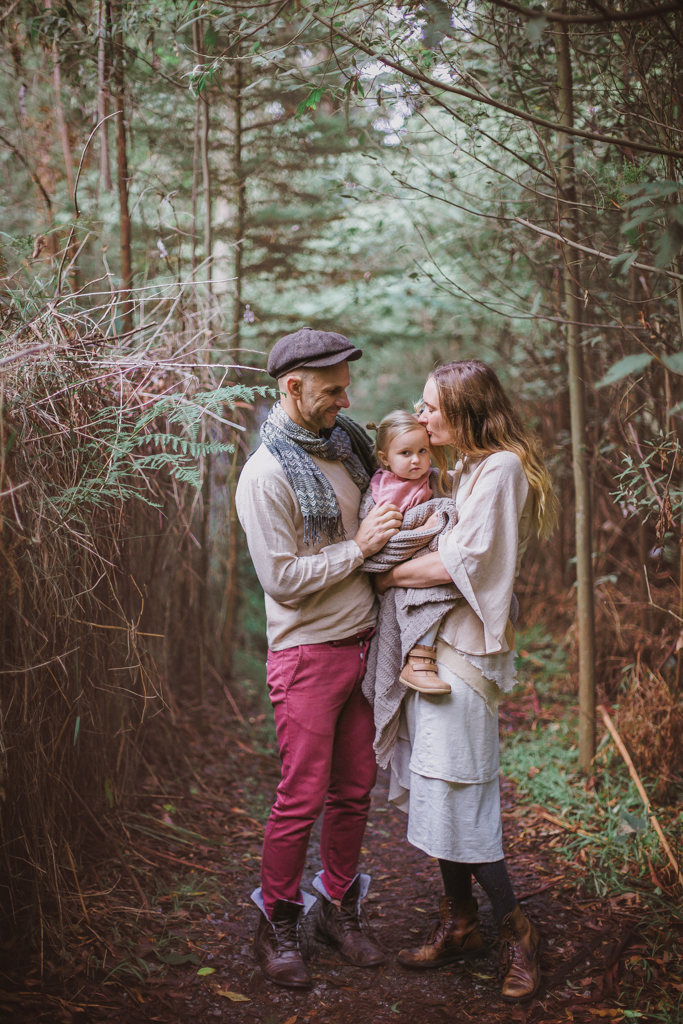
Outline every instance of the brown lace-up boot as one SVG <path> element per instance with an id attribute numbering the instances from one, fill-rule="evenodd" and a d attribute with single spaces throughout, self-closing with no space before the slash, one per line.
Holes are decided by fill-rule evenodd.
<path id="1" fill-rule="evenodd" d="M 406 663 L 400 675 L 400 681 L 410 688 L 426 694 L 439 695 L 451 693 L 451 685 L 439 678 L 436 662 L 436 647 L 417 644 L 410 652 Z"/>
<path id="2" fill-rule="evenodd" d="M 430 936 L 422 946 L 401 950 L 398 955 L 398 962 L 406 967 L 421 969 L 438 968 L 456 960 L 474 959 L 486 955 L 487 951 L 479 929 L 477 900 L 473 898 L 458 907 L 453 899 L 444 896 L 440 898 L 439 909 L 440 920 L 435 926 Z"/>
<path id="3" fill-rule="evenodd" d="M 308 989 L 312 987 L 312 979 L 299 950 L 298 927 L 302 908 L 298 904 L 283 900 L 276 900 L 270 920 L 260 911 L 256 932 L 254 946 L 254 955 L 265 976 L 276 984 L 289 988 Z"/>
<path id="4" fill-rule="evenodd" d="M 337 946 L 342 957 L 354 966 L 365 967 L 378 966 L 386 962 L 386 957 L 375 941 L 368 935 L 363 932 L 360 916 L 360 876 L 357 876 L 338 906 L 329 899 L 323 899 L 320 904 L 315 934 L 317 940 Z"/>
<path id="5" fill-rule="evenodd" d="M 541 981 L 540 961 L 541 955 L 541 937 L 538 930 L 529 922 L 518 903 L 517 908 L 504 918 L 501 929 L 502 941 L 500 953 L 502 969 L 505 973 L 502 991 L 502 997 L 505 1002 L 521 1002 L 531 1000 L 537 992 Z"/>

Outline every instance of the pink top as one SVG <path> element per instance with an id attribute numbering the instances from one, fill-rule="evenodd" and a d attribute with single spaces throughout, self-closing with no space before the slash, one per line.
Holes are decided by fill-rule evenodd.
<path id="1" fill-rule="evenodd" d="M 373 498 L 376 505 L 388 503 L 396 505 L 402 513 L 432 498 L 433 492 L 429 482 L 430 474 L 430 469 L 421 477 L 414 480 L 404 480 L 388 470 L 380 469 L 372 476 L 370 484 Z"/>

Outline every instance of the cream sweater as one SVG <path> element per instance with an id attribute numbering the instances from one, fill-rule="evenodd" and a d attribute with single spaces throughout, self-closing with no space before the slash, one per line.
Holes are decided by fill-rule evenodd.
<path id="1" fill-rule="evenodd" d="M 333 488 L 340 506 L 346 539 L 334 544 L 311 544 L 307 548 L 303 542 L 303 519 L 298 501 L 278 460 L 262 444 L 249 459 L 242 471 L 236 493 L 236 513 L 245 532 L 252 561 L 265 594 L 268 647 L 275 651 L 305 644 L 314 644 L 345 638 L 375 624 L 377 610 L 374 592 L 367 574 L 361 571 L 364 556 L 353 539 L 359 527 L 358 513 L 361 493 L 342 463 L 313 458 Z"/>

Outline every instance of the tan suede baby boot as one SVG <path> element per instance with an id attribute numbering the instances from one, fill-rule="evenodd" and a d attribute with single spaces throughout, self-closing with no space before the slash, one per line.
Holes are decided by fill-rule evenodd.
<path id="1" fill-rule="evenodd" d="M 439 678 L 436 662 L 436 647 L 417 644 L 410 652 L 406 663 L 400 675 L 400 681 L 408 687 L 425 694 L 442 695 L 451 693 L 451 685 Z"/>

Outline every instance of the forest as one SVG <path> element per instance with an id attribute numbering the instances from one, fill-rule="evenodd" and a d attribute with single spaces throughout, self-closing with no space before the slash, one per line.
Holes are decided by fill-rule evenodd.
<path id="1" fill-rule="evenodd" d="M 3 0 L 0 4 L 0 557 L 0 1013 L 9 1022 L 230 1020 L 271 1024 L 415 1021 L 681 1021 L 683 1004 L 683 0 L 417 0 L 407 3 L 294 0 Z M 262 839 L 281 766 L 266 685 L 265 609 L 235 508 L 236 483 L 278 392 L 264 367 L 274 342 L 303 326 L 342 333 L 365 353 L 352 367 L 349 414 L 363 426 L 394 409 L 412 409 L 433 367 L 468 357 L 489 362 L 542 446 L 560 506 L 553 536 L 532 542 L 515 589 L 521 608 L 515 652 L 520 683 L 500 707 L 503 822 L 515 888 L 547 936 L 542 989 L 526 1007 L 500 1009 L 494 959 L 418 977 L 394 965 L 360 977 L 309 938 L 317 986 L 307 995 L 274 990 L 255 972 L 250 947 Z M 366 907 L 371 926 L 388 950 L 432 912 L 438 867 L 417 858 L 379 780 L 363 853 L 378 882 Z"/>

